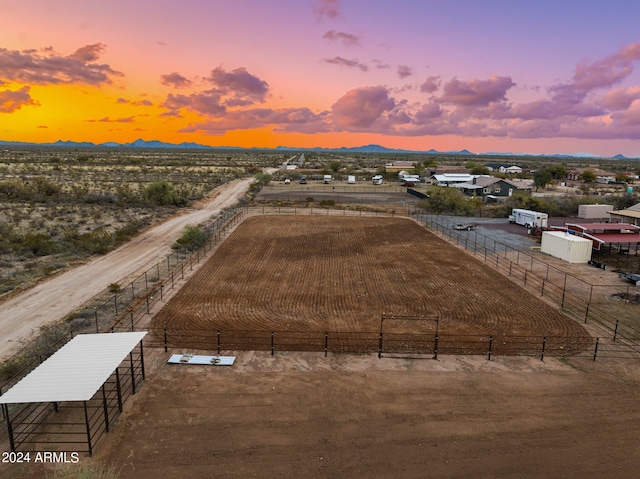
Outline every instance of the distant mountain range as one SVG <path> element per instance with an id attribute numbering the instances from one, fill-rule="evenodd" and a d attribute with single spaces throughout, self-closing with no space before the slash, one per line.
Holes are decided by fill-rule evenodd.
<path id="1" fill-rule="evenodd" d="M 587 153 L 543 155 L 503 152 L 490 152 L 475 154 L 465 149 L 457 151 L 439 151 L 432 149 L 424 151 L 387 148 L 379 145 L 373 144 L 356 147 L 326 148 L 322 147 L 302 148 L 279 146 L 275 148 L 246 148 L 227 146 L 214 147 L 191 142 L 185 142 L 178 144 L 164 142 L 157 140 L 149 140 L 138 139 L 133 142 L 127 143 L 108 142 L 97 144 L 90 142 L 78 142 L 58 140 L 52 143 L 41 143 L 0 141 L 0 148 L 15 147 L 54 147 L 77 148 L 132 148 L 173 149 L 227 150 L 256 150 L 267 151 L 272 150 L 310 152 L 329 152 L 345 154 L 352 153 L 405 154 L 442 154 L 472 156 L 542 156 L 564 158 L 586 157 L 601 158 L 600 156 Z M 631 158 L 618 154 L 610 158 L 623 160 L 640 159 L 636 157 Z"/>

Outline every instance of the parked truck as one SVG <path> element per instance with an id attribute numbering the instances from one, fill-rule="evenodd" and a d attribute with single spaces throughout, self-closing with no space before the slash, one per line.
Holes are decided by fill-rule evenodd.
<path id="1" fill-rule="evenodd" d="M 548 214 L 534 211 L 533 210 L 517 209 L 513 209 L 512 213 L 509 217 L 509 222 L 521 225 L 530 228 L 544 228 L 548 227 Z"/>
<path id="2" fill-rule="evenodd" d="M 356 177 L 352 175 L 348 175 L 347 178 L 347 183 L 350 184 L 355 184 L 356 182 Z"/>
<path id="3" fill-rule="evenodd" d="M 326 184 L 330 184 L 332 181 L 332 176 L 330 175 L 324 175 L 323 180 L 325 185 Z"/>
<path id="4" fill-rule="evenodd" d="M 372 183 L 375 185 L 381 185 L 383 182 L 383 176 L 381 175 L 376 175 L 372 177 Z"/>

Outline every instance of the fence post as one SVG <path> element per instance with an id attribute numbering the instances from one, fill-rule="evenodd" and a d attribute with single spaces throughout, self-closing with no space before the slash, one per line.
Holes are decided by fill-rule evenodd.
<path id="1" fill-rule="evenodd" d="M 133 310 L 130 310 L 131 326 L 131 331 L 134 331 L 134 319 Z"/>
<path id="2" fill-rule="evenodd" d="M 598 348 L 599 342 L 599 338 L 600 337 L 596 338 L 595 348 L 594 350 L 593 361 L 596 361 L 596 359 Z"/>
<path id="3" fill-rule="evenodd" d="M 438 334 L 436 334 L 434 340 L 434 355 L 433 359 L 437 360 L 438 358 L 438 344 L 439 338 Z"/>
<path id="4" fill-rule="evenodd" d="M 327 357 L 328 353 L 328 332 L 325 332 L 325 357 Z"/>
<path id="5" fill-rule="evenodd" d="M 613 341 L 616 341 L 617 336 L 617 332 L 618 328 L 619 320 L 616 320 L 615 328 L 614 330 Z"/>
<path id="6" fill-rule="evenodd" d="M 542 349 L 541 356 L 541 361 L 544 361 L 544 357 L 546 345 L 546 337 L 547 336 L 543 337 Z"/>
<path id="7" fill-rule="evenodd" d="M 488 359 L 490 362 L 492 355 L 492 348 L 493 338 L 491 335 L 489 338 L 489 346 L 488 355 Z"/>
<path id="8" fill-rule="evenodd" d="M 378 354 L 378 358 L 381 359 L 382 355 L 383 336 L 383 334 L 381 331 L 379 334 L 379 339 Z"/>
<path id="9" fill-rule="evenodd" d="M 271 335 L 271 356 L 274 356 L 274 333 L 272 330 Z"/>
<path id="10" fill-rule="evenodd" d="M 96 310 L 95 313 L 95 319 L 96 333 L 99 333 L 98 318 L 98 310 Z"/>
<path id="11" fill-rule="evenodd" d="M 166 353 L 168 351 L 167 340 L 167 330 L 168 329 L 164 328 L 164 349 Z"/>
<path id="12" fill-rule="evenodd" d="M 541 292 L 541 296 L 544 296 L 544 289 L 545 283 L 545 279 L 543 279 L 542 282 Z"/>
<path id="13" fill-rule="evenodd" d="M 220 332 L 221 331 L 217 330 L 217 351 L 218 355 L 220 355 L 221 349 L 221 339 Z"/>
<path id="14" fill-rule="evenodd" d="M 117 294 L 118 293 L 114 294 L 114 301 L 115 315 L 117 318 L 118 313 L 117 298 Z"/>

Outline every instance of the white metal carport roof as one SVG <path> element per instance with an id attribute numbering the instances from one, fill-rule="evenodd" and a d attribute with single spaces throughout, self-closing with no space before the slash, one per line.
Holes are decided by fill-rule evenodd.
<path id="1" fill-rule="evenodd" d="M 123 333 L 81 334 L 75 337 L 0 397 L 0 404 L 72 401 L 89 401 L 98 390 L 126 357 L 145 336 L 147 332 L 125 332 Z"/>

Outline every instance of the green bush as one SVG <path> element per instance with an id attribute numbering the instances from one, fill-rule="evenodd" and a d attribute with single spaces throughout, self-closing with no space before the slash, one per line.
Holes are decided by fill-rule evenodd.
<path id="1" fill-rule="evenodd" d="M 203 230 L 196 226 L 192 225 L 187 225 L 183 230 L 181 237 L 172 245 L 172 249 L 178 249 L 185 248 L 190 250 L 194 250 L 200 248 L 205 242 L 206 236 Z"/>
<path id="2" fill-rule="evenodd" d="M 158 181 L 148 184 L 145 188 L 143 194 L 145 201 L 159 205 L 172 205 L 179 206 L 185 204 L 185 200 L 176 192 L 175 188 L 172 184 L 165 181 Z"/>

